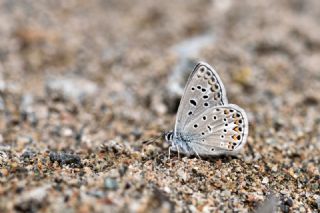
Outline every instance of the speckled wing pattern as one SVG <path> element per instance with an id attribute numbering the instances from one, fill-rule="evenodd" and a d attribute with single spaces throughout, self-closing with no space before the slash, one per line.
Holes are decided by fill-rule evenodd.
<path id="1" fill-rule="evenodd" d="M 219 154 L 236 151 L 242 147 L 246 140 L 248 132 L 248 124 L 245 112 L 241 108 L 236 105 L 229 104 L 226 106 L 219 106 L 211 108 L 206 110 L 202 115 L 195 118 L 186 126 L 184 130 L 186 137 L 189 141 L 190 145 L 195 152 L 201 155 L 206 155 Z"/>
<path id="2" fill-rule="evenodd" d="M 201 62 L 196 65 L 187 82 L 179 107 L 176 120 L 175 131 L 177 132 L 181 132 L 189 121 L 193 119 L 203 112 L 203 109 L 228 104 L 228 103 L 224 86 L 218 75 L 211 66 L 203 62 Z"/>
<path id="3" fill-rule="evenodd" d="M 233 104 L 228 104 L 225 88 L 219 76 L 211 66 L 205 63 L 200 62 L 191 74 L 188 80 L 178 111 L 175 129 L 175 133 L 179 133 L 189 145 L 193 151 L 200 155 L 215 155 L 230 152 L 234 152 L 241 148 L 246 141 L 248 133 L 248 121 L 245 111 L 238 106 Z"/>

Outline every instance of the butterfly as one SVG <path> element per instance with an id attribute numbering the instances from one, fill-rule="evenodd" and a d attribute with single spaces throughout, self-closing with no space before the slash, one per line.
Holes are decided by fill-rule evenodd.
<path id="1" fill-rule="evenodd" d="M 171 143 L 169 150 L 169 155 L 171 150 L 188 155 L 207 156 L 214 156 L 224 154 L 233 154 L 238 152 L 247 141 L 248 131 L 248 121 L 247 116 L 244 110 L 235 104 L 229 104 L 228 101 L 225 88 L 217 72 L 209 65 L 203 62 L 199 62 L 195 67 L 189 78 L 185 87 L 184 92 L 179 105 L 174 130 L 165 134 L 165 138 L 167 142 Z"/>

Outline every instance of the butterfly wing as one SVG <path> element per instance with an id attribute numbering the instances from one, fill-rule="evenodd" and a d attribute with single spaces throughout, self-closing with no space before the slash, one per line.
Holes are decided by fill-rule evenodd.
<path id="1" fill-rule="evenodd" d="M 237 152 L 246 142 L 248 134 L 248 121 L 247 116 L 244 110 L 238 106 L 233 104 L 229 104 L 225 106 L 218 106 L 208 109 L 198 116 L 185 126 L 184 132 L 189 142 L 189 145 L 193 151 L 200 155 L 217 155 L 219 154 Z"/>
<path id="2" fill-rule="evenodd" d="M 190 76 L 185 87 L 184 94 L 180 102 L 175 125 L 175 133 L 183 131 L 185 128 L 186 124 L 190 123 L 190 121 L 202 114 L 204 110 L 214 107 L 228 104 L 226 93 L 224 86 L 218 75 L 214 69 L 209 65 L 203 62 L 199 62 L 196 66 Z"/>

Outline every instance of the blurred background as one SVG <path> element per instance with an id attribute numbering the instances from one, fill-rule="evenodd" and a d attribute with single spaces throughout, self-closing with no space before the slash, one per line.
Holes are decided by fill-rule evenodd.
<path id="1" fill-rule="evenodd" d="M 59 212 L 66 209 L 71 212 L 146 211 L 217 211 L 230 210 L 247 211 L 255 209 L 274 192 L 278 199 L 276 205 L 279 211 L 315 211 L 320 209 L 319 185 L 320 127 L 319 103 L 320 99 L 320 2 L 316 0 L 300 0 L 242 1 L 230 0 L 172 1 L 80 0 L 62 1 L 0 0 L 0 211 L 5 212 L 34 212 L 38 211 Z M 224 158 L 221 166 L 221 160 L 202 161 L 195 159 L 176 160 L 173 164 L 167 157 L 167 148 L 161 141 L 158 145 L 142 146 L 141 141 L 158 135 L 173 128 L 175 115 L 186 80 L 198 60 L 208 62 L 216 69 L 225 85 L 229 101 L 243 107 L 248 113 L 250 128 L 248 144 L 237 159 Z M 206 181 L 212 180 L 214 175 L 208 172 L 218 170 L 223 172 L 238 171 L 236 177 L 200 189 L 201 182 L 195 177 L 184 178 L 194 167 L 198 168 Z M 191 192 L 181 187 L 190 181 Z M 239 184 L 240 180 L 251 180 L 243 185 Z M 166 173 L 170 181 L 161 178 Z M 185 168 L 181 173 L 177 168 Z"/>

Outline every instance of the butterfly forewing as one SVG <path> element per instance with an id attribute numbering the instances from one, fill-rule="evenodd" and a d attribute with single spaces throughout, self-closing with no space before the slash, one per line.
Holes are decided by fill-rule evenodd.
<path id="1" fill-rule="evenodd" d="M 220 106 L 228 104 L 225 90 L 223 84 L 218 75 L 212 67 L 206 63 L 200 62 L 195 68 L 189 78 L 186 86 L 184 92 L 184 94 L 180 102 L 179 108 L 178 110 L 175 128 L 175 132 L 179 132 L 184 131 L 186 125 L 203 113 L 206 110 L 216 106 Z"/>

